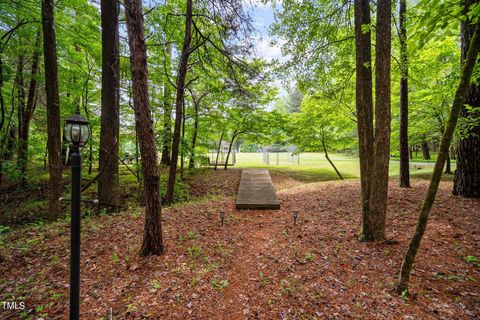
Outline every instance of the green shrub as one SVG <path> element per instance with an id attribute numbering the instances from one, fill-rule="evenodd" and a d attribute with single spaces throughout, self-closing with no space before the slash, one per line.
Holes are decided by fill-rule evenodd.
<path id="1" fill-rule="evenodd" d="M 188 200 L 189 198 L 189 191 L 188 187 L 185 183 L 178 179 L 177 179 L 175 184 L 174 193 L 174 202 L 183 202 Z M 167 188 L 168 174 L 162 174 L 161 177 L 161 193 L 162 201 L 166 201 Z"/>

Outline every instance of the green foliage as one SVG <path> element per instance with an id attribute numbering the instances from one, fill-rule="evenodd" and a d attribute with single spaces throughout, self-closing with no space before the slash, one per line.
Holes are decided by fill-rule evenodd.
<path id="1" fill-rule="evenodd" d="M 119 263 L 120 261 L 120 259 L 117 253 L 115 252 L 113 253 L 112 254 L 112 261 L 115 263 Z"/>
<path id="2" fill-rule="evenodd" d="M 229 285 L 229 281 L 228 280 L 224 280 L 216 278 L 214 278 L 213 280 L 212 278 L 211 284 L 212 288 L 218 291 L 225 289 Z"/>
<path id="3" fill-rule="evenodd" d="M 189 198 L 189 190 L 187 185 L 182 181 L 178 178 L 175 183 L 174 198 L 174 202 L 180 202 L 187 201 Z M 166 189 L 168 179 L 168 175 L 164 174 L 163 173 L 160 177 L 161 188 L 160 189 L 161 193 L 162 201 L 165 201 L 166 197 L 167 187 Z"/>
<path id="4" fill-rule="evenodd" d="M 0 225 L 0 235 L 6 234 L 11 228 L 12 227 Z"/>
<path id="5" fill-rule="evenodd" d="M 270 281 L 269 280 L 263 273 L 264 272 L 260 272 L 259 277 L 260 286 L 263 287 L 269 284 Z"/>
<path id="6" fill-rule="evenodd" d="M 314 260 L 316 256 L 314 253 L 308 252 L 302 257 L 302 258 L 298 260 L 300 264 L 305 264 Z"/>
<path id="7" fill-rule="evenodd" d="M 2 163 L 2 172 L 4 176 L 4 178 L 8 179 L 10 181 L 19 181 L 21 177 L 21 174 L 17 167 L 15 162 L 11 160 L 3 160 Z"/>
<path id="8" fill-rule="evenodd" d="M 154 291 L 155 289 L 155 291 L 161 288 L 161 286 L 158 280 L 157 279 L 153 279 L 155 280 L 152 280 L 151 285 Z"/>
<path id="9" fill-rule="evenodd" d="M 203 256 L 204 251 L 203 250 L 200 246 L 194 245 L 191 246 L 187 248 L 187 252 L 190 257 L 190 258 L 195 260 L 198 259 L 202 256 Z"/>
<path id="10" fill-rule="evenodd" d="M 284 295 L 292 295 L 295 290 L 295 286 L 293 282 L 287 279 L 283 279 L 280 283 L 279 294 L 283 296 Z"/>
<path id="11" fill-rule="evenodd" d="M 302 112 L 293 116 L 294 128 L 290 133 L 294 138 L 295 143 L 301 150 L 313 152 L 318 151 L 323 151 L 323 142 L 328 150 L 337 150 L 346 149 L 352 147 L 356 137 L 355 124 L 353 117 L 352 110 L 340 102 L 336 103 L 327 95 L 307 95 L 302 104 Z"/>
<path id="12" fill-rule="evenodd" d="M 472 263 L 475 267 L 480 268 L 480 259 L 478 257 L 470 255 L 469 255 L 465 257 L 464 256 L 464 260 L 467 262 Z"/>
<path id="13" fill-rule="evenodd" d="M 465 261 L 470 262 L 474 262 L 472 263 L 479 262 L 480 260 L 475 256 L 474 256 L 468 255 L 470 256 L 466 256 L 465 259 L 464 257 Z"/>

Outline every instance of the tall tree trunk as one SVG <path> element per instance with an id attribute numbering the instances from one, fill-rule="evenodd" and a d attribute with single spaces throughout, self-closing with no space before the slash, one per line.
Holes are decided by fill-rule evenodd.
<path id="1" fill-rule="evenodd" d="M 371 183 L 373 167 L 372 164 L 374 160 L 373 156 L 374 152 L 373 137 L 373 114 L 372 81 L 371 40 L 371 33 L 370 29 L 365 30 L 365 26 L 370 26 L 371 22 L 370 13 L 370 0 L 354 0 L 355 22 L 356 69 L 356 96 L 357 126 L 359 142 L 360 171 L 361 181 L 362 205 L 362 228 L 360 240 L 369 240 L 372 226 L 369 218 L 370 214 L 370 201 Z"/>
<path id="2" fill-rule="evenodd" d="M 145 203 L 145 217 L 143 243 L 139 255 L 144 256 L 154 254 L 162 254 L 164 250 L 162 235 L 161 212 L 160 179 L 157 164 L 157 152 L 155 142 L 155 136 L 149 103 L 148 85 L 147 54 L 144 33 L 144 22 L 143 18 L 141 0 L 125 0 L 125 7 L 131 66 L 133 96 L 135 108 L 135 115 L 138 126 L 138 132 L 140 147 L 144 185 Z"/>
<path id="3" fill-rule="evenodd" d="M 2 57 L 3 51 L 3 44 L 1 44 L 0 51 L 0 132 L 1 132 L 4 126 L 5 122 L 6 111 L 5 102 L 3 95 L 3 86 L 4 82 L 3 67 L 3 61 Z M 0 146 L 0 152 L 2 151 L 1 150 L 3 146 Z"/>
<path id="4" fill-rule="evenodd" d="M 119 55 L 119 5 L 117 0 L 101 0 L 101 7 L 102 39 L 102 73 L 101 118 L 99 158 L 99 168 L 103 168 L 103 172 L 98 179 L 98 198 L 100 203 L 109 204 L 105 207 L 112 209 L 118 205 L 118 167 L 119 137 L 119 100 L 120 78 Z"/>
<path id="5" fill-rule="evenodd" d="M 422 156 L 423 156 L 423 160 L 429 160 L 431 159 L 430 154 L 429 147 L 427 142 L 422 142 L 421 146 Z"/>
<path id="6" fill-rule="evenodd" d="M 48 141 L 47 144 L 45 146 L 45 150 L 43 158 L 43 171 L 46 172 L 47 170 L 48 154 Z"/>
<path id="7" fill-rule="evenodd" d="M 171 148 L 172 140 L 171 115 L 172 111 L 171 86 L 168 77 L 171 73 L 170 71 L 171 61 L 172 46 L 169 42 L 165 46 L 165 70 L 166 74 L 164 77 L 164 118 L 163 141 L 162 154 L 161 159 L 161 163 L 166 166 L 169 166 L 171 162 Z"/>
<path id="8" fill-rule="evenodd" d="M 195 150 L 197 137 L 199 118 L 199 114 L 198 116 L 199 109 L 198 102 L 197 104 L 194 100 L 194 122 L 192 138 L 191 153 L 190 157 L 189 168 L 192 169 L 195 167 Z"/>
<path id="9" fill-rule="evenodd" d="M 190 45 L 191 43 L 191 37 L 192 19 L 193 15 L 192 10 L 192 0 L 187 0 L 186 6 L 185 25 L 185 32 L 182 50 L 179 63 L 177 78 L 177 88 L 175 108 L 176 112 L 175 123 L 173 137 L 171 161 L 167 186 L 166 202 L 170 205 L 173 201 L 175 184 L 180 140 L 183 104 L 188 61 L 191 51 Z"/>
<path id="10" fill-rule="evenodd" d="M 84 110 L 87 119 L 90 123 L 90 113 L 88 108 L 89 102 L 89 84 L 91 75 L 90 74 L 91 69 L 89 67 L 89 71 L 85 80 L 83 89 L 82 90 L 82 106 Z M 88 163 L 88 174 L 91 175 L 93 166 L 93 139 L 89 139 L 88 144 L 89 144 Z"/>
<path id="11" fill-rule="evenodd" d="M 214 170 L 217 170 L 218 163 L 221 147 L 221 143 L 223 139 L 225 132 L 226 131 L 222 131 L 222 134 L 221 134 L 217 149 L 217 153 L 214 167 Z"/>
<path id="12" fill-rule="evenodd" d="M 17 152 L 18 156 L 17 161 L 17 168 L 20 169 L 22 161 L 20 158 L 20 154 L 23 150 L 22 132 L 24 131 L 24 124 L 26 108 L 25 99 L 24 71 L 23 69 L 24 65 L 24 56 L 21 52 L 18 58 L 17 71 L 15 80 L 15 84 L 17 88 L 17 124 L 18 128 L 17 141 Z M 21 177 L 20 181 L 23 181 L 23 177 Z"/>
<path id="13" fill-rule="evenodd" d="M 470 42 L 468 51 L 461 70 L 459 86 L 458 86 L 444 133 L 441 140 L 439 153 L 435 165 L 434 170 L 427 193 L 419 213 L 419 217 L 415 233 L 411 240 L 403 262 L 399 276 L 399 283 L 396 290 L 400 294 L 408 290 L 408 284 L 415 257 L 426 229 L 430 212 L 434 202 L 441 178 L 443 169 L 459 116 L 465 102 L 469 87 L 471 77 L 477 57 L 480 52 L 480 23 L 477 22 L 474 34 Z"/>
<path id="14" fill-rule="evenodd" d="M 141 168 L 139 150 L 139 142 L 138 133 L 139 131 L 138 126 L 138 122 L 136 119 L 135 124 L 135 161 L 137 180 L 140 184 L 142 179 L 141 172 Z"/>
<path id="15" fill-rule="evenodd" d="M 182 122 L 182 127 L 181 132 L 182 130 L 181 137 L 181 142 L 180 146 L 181 154 L 181 167 L 180 172 L 181 178 L 183 181 L 184 174 L 185 154 L 185 127 L 186 117 L 185 104 L 185 100 L 183 103 Z"/>
<path id="16" fill-rule="evenodd" d="M 465 197 L 480 198 L 480 163 L 479 159 L 480 151 L 480 111 L 477 109 L 480 108 L 480 86 L 479 82 L 480 78 L 477 73 L 477 77 L 469 86 L 466 97 L 466 104 L 478 110 L 469 110 L 464 106 L 461 115 L 463 117 L 476 122 L 476 126 L 472 126 L 464 128 L 465 134 L 461 136 L 457 144 L 457 156 L 454 180 L 453 194 L 459 196 Z M 466 17 L 466 20 L 461 22 L 461 57 L 462 61 L 465 59 L 469 45 L 473 35 L 475 27 L 470 19 Z M 464 13 L 468 13 L 468 8 L 478 0 L 464 0 Z"/>
<path id="17" fill-rule="evenodd" d="M 5 129 L 5 133 L 0 146 L 3 159 L 11 160 L 13 158 L 16 135 L 17 130 L 15 126 L 14 120 L 15 104 L 15 99 L 12 98 L 15 96 L 15 85 L 13 85 L 10 96 L 12 97 L 11 102 L 11 109 L 8 117 L 8 121 Z"/>
<path id="18" fill-rule="evenodd" d="M 450 149 L 449 150 L 448 154 L 447 152 L 447 157 L 446 161 L 444 174 L 452 174 L 451 168 L 451 164 Z M 445 128 L 445 124 L 443 123 L 441 123 L 441 127 L 440 131 L 441 135 L 443 135 Z"/>
<path id="19" fill-rule="evenodd" d="M 376 42 L 376 72 L 375 91 L 376 95 L 375 104 L 375 125 L 374 158 L 374 166 L 372 178 L 372 185 L 370 197 L 370 228 L 367 239 L 372 240 L 383 240 L 385 237 L 385 226 L 387 206 L 388 190 L 389 156 L 390 158 L 391 110 L 390 61 L 391 53 L 391 0 L 386 0 L 382 1 L 378 1 L 377 7 Z"/>
<path id="20" fill-rule="evenodd" d="M 41 34 L 41 30 L 39 28 L 36 35 L 35 45 L 32 57 L 31 71 L 29 87 L 27 97 L 27 101 L 25 110 L 23 114 L 22 125 L 22 130 L 19 131 L 18 161 L 22 178 L 24 179 L 28 163 L 29 130 L 32 116 L 36 107 L 37 101 L 37 90 L 38 82 L 37 80 L 39 68 L 39 63 Z"/>
<path id="21" fill-rule="evenodd" d="M 5 150 L 4 155 L 5 153 L 5 159 L 9 160 L 13 160 L 15 152 L 15 145 L 17 138 L 17 134 L 18 130 L 14 122 L 11 126 L 7 126 L 6 139 L 6 143 Z"/>
<path id="22" fill-rule="evenodd" d="M 49 218 L 54 219 L 59 217 L 61 213 L 61 209 L 59 199 L 63 193 L 62 171 L 61 152 L 60 110 L 60 106 L 58 84 L 58 72 L 56 42 L 56 37 L 54 27 L 54 0 L 42 0 L 42 17 L 43 37 L 44 55 L 45 77 L 45 85 L 47 105 L 47 124 L 48 138 L 47 142 L 48 148 L 49 172 Z"/>
<path id="23" fill-rule="evenodd" d="M 234 141 L 238 135 L 238 130 L 236 129 L 233 134 L 229 144 L 229 148 L 228 151 L 224 165 L 224 169 L 225 171 L 228 167 L 228 163 L 230 155 Z"/>
<path id="24" fill-rule="evenodd" d="M 13 120 L 14 110 L 15 112 L 14 94 L 15 86 L 12 86 L 11 97 L 12 97 L 11 102 L 11 110 L 8 117 L 8 121 L 6 126 L 4 135 L 0 145 L 0 185 L 3 178 L 3 160 L 11 160 L 13 156 L 16 136 L 16 129 L 14 124 L 12 124 Z"/>
<path id="25" fill-rule="evenodd" d="M 325 141 L 325 136 L 323 127 L 322 125 L 321 132 L 321 141 L 325 156 L 327 160 L 330 164 L 338 176 L 341 180 L 344 180 L 343 176 L 341 174 L 329 157 L 327 147 Z"/>
<path id="26" fill-rule="evenodd" d="M 90 175 L 92 174 L 93 164 L 93 145 L 91 140 L 89 143 L 89 150 L 88 161 L 89 159 L 88 174 Z"/>
<path id="27" fill-rule="evenodd" d="M 400 130 L 399 134 L 400 146 L 400 187 L 406 188 L 410 187 L 409 158 L 408 129 L 408 63 L 407 42 L 406 19 L 407 0 L 400 0 L 399 9 L 400 28 L 399 32 L 400 46 L 400 59 L 401 65 L 400 69 L 401 73 L 400 88 Z"/>

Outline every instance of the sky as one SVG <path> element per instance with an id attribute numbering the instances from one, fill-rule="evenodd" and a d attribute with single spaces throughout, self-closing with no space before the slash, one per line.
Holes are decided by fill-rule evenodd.
<path id="1" fill-rule="evenodd" d="M 279 61 L 284 61 L 289 58 L 282 55 L 280 44 L 274 44 L 270 43 L 275 39 L 269 35 L 269 27 L 274 21 L 273 4 L 270 2 L 264 3 L 260 0 L 245 0 L 246 4 L 246 7 L 250 13 L 253 21 L 253 26 L 256 30 L 254 37 L 255 49 L 255 55 L 259 58 L 263 58 L 268 61 L 275 59 Z M 286 96 L 286 92 L 279 79 L 275 80 L 275 85 L 278 89 L 278 97 L 281 98 Z M 270 108 L 274 106 L 269 106 Z"/>
<path id="2" fill-rule="evenodd" d="M 274 22 L 273 9 L 271 3 L 263 4 L 257 1 L 251 8 L 250 11 L 253 21 L 253 25 L 257 32 L 255 36 L 256 40 L 256 53 L 258 57 L 262 57 L 268 60 L 277 59 L 281 59 L 282 56 L 280 47 L 277 45 L 273 46 L 269 43 L 273 40 L 269 35 L 268 29 L 270 25 Z"/>

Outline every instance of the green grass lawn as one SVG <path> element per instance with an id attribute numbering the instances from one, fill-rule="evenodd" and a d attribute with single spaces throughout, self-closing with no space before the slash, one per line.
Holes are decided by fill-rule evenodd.
<path id="1" fill-rule="evenodd" d="M 420 153 L 416 155 L 414 153 L 413 158 L 414 159 L 410 159 L 410 162 L 420 162 L 435 163 L 436 160 L 439 154 L 431 152 L 430 154 L 431 158 L 432 159 L 426 160 L 424 160 L 421 154 L 422 153 Z M 391 160 L 399 161 L 400 160 L 399 156 L 395 156 L 391 157 Z M 451 162 L 454 163 L 457 161 L 453 159 L 452 158 Z"/>
<path id="2" fill-rule="evenodd" d="M 337 175 L 325 157 L 323 153 L 304 153 L 300 154 L 299 164 L 296 157 L 294 162 L 288 162 L 288 153 L 278 153 L 278 165 L 277 162 L 277 154 L 269 153 L 270 165 L 263 162 L 263 153 L 237 153 L 235 168 L 264 168 L 278 172 L 293 172 L 306 180 L 317 181 L 337 179 Z M 337 154 L 331 154 L 330 157 L 341 174 L 346 178 L 355 178 L 359 177 L 359 167 L 358 158 Z M 426 176 L 433 171 L 434 163 L 422 163 L 421 165 L 417 164 L 410 165 L 412 175 Z M 391 161 L 389 170 L 390 176 L 399 176 L 399 163 L 396 161 Z M 452 171 L 454 168 L 454 164 L 452 164 Z"/>

